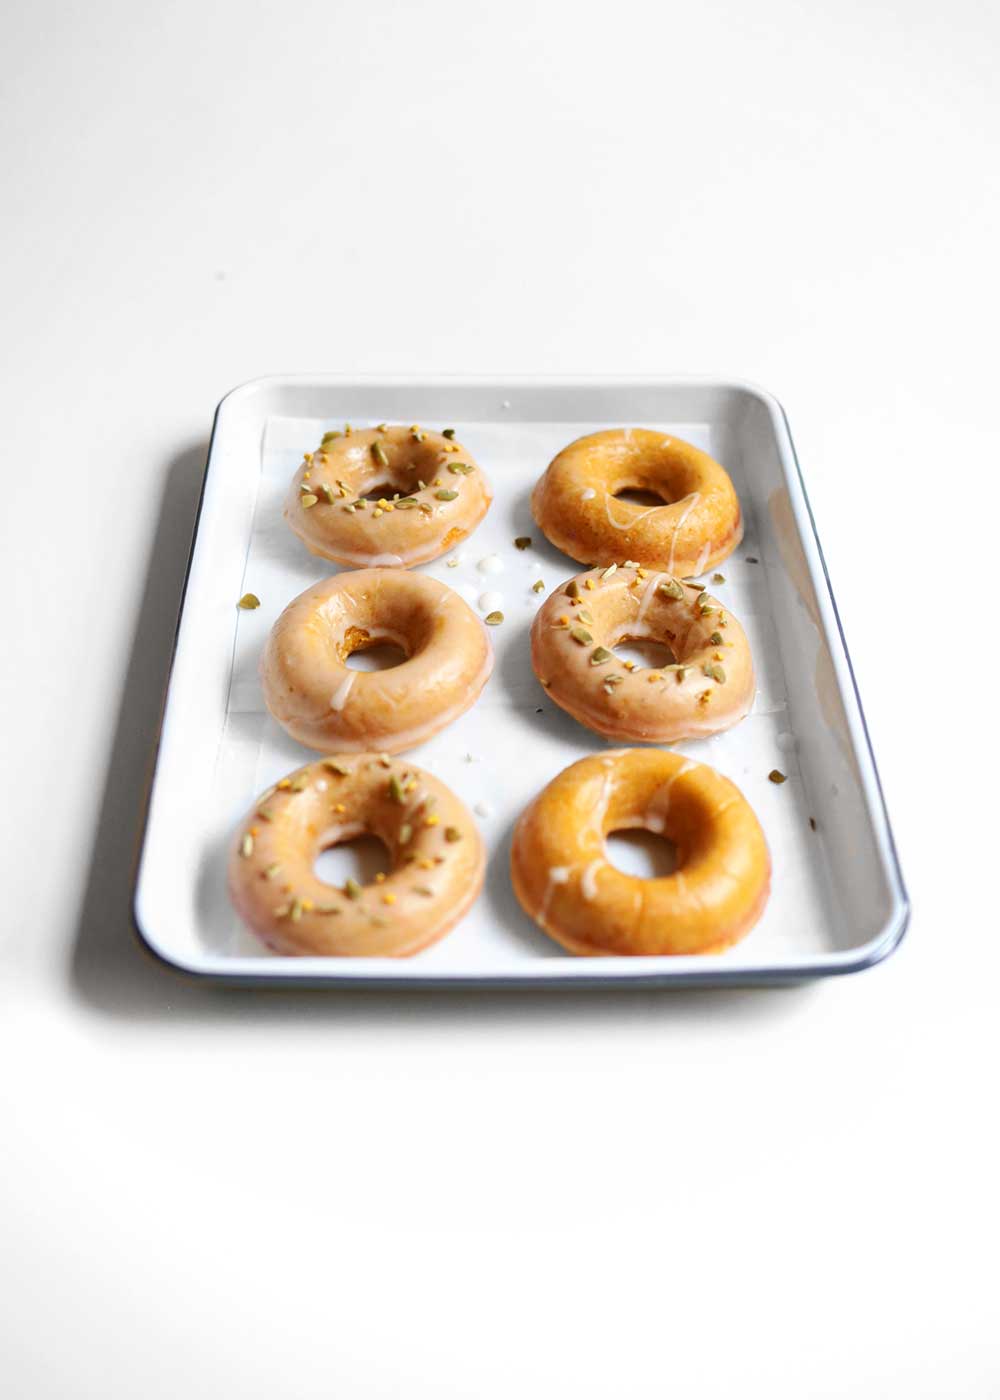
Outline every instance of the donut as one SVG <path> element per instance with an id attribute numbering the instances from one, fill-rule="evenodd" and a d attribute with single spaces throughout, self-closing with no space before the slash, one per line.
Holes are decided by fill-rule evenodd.
<path id="1" fill-rule="evenodd" d="M 316 452 L 307 453 L 291 484 L 284 507 L 284 518 L 313 554 L 353 567 L 411 567 L 438 557 L 471 533 L 487 513 L 492 497 L 489 484 L 469 453 L 449 436 L 415 427 L 385 427 L 326 434 Z M 382 491 L 381 499 L 366 499 L 366 492 Z"/>
<path id="2" fill-rule="evenodd" d="M 483 624 L 461 597 L 439 580 L 400 569 L 370 569 L 338 574 L 305 590 L 285 608 L 269 634 L 260 665 L 264 697 L 269 712 L 288 733 L 307 746 L 324 752 L 361 751 L 373 748 L 395 753 L 419 744 L 465 712 L 478 697 L 491 672 L 494 656 Z M 347 667 L 348 655 L 385 642 L 395 643 L 408 659 L 384 671 L 363 672 Z"/>
<path id="3" fill-rule="evenodd" d="M 622 749 L 583 759 L 563 770 L 531 804 L 518 821 L 512 842 L 511 871 L 514 890 L 526 913 L 553 939 L 576 955 L 659 956 L 720 952 L 747 934 L 763 912 L 769 894 L 770 859 L 765 839 L 754 812 L 735 785 L 716 771 L 677 754 L 651 749 Z M 641 828 L 664 835 L 676 845 L 678 861 L 674 874 L 648 879 L 628 875 L 609 863 L 604 842 L 610 832 Z"/>
<path id="4" fill-rule="evenodd" d="M 580 723 L 611 739 L 664 743 L 708 735 L 733 726 L 749 712 L 756 690 L 750 647 L 739 621 L 702 587 L 630 563 L 582 573 L 556 589 L 537 612 L 531 630 L 532 669 L 553 700 Z M 674 659 L 662 667 L 644 668 L 617 659 L 613 649 L 619 642 L 652 639 L 667 645 Z"/>
<path id="5" fill-rule="evenodd" d="M 576 439 L 554 458 L 532 492 L 532 513 L 541 530 L 557 548 L 586 565 L 627 558 L 681 577 L 696 576 L 725 559 L 741 542 L 743 527 L 738 498 L 726 470 L 707 454 L 681 439 L 642 428 L 608 429 Z M 643 506 L 616 496 L 627 490 L 642 490 L 663 499 L 663 505 Z"/>
<path id="6" fill-rule="evenodd" d="M 229 856 L 228 883 L 231 900 L 248 927 L 273 951 L 294 955 L 378 957 L 406 957 L 442 938 L 473 904 L 482 887 L 485 863 L 483 843 L 466 806 L 442 783 L 420 768 L 368 752 L 316 761 L 294 772 L 263 794 L 239 827 Z M 362 886 L 351 878 L 340 888 L 320 881 L 313 868 L 321 851 L 365 833 L 381 839 L 388 851 L 392 868 L 383 878 Z"/>

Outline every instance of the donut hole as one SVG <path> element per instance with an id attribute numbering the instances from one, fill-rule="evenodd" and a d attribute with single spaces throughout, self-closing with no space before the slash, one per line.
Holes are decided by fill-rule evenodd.
<path id="1" fill-rule="evenodd" d="M 630 661 L 635 663 L 637 668 L 658 669 L 677 662 L 678 658 L 667 643 L 649 637 L 635 638 L 625 636 L 615 642 L 612 648 L 616 658 L 622 662 Z"/>
<path id="2" fill-rule="evenodd" d="M 341 887 L 349 877 L 362 885 L 372 884 L 378 874 L 387 874 L 391 867 L 391 858 L 387 846 L 377 836 L 365 833 L 333 844 L 320 851 L 313 865 L 315 876 L 326 885 Z"/>
<path id="3" fill-rule="evenodd" d="M 643 828 L 629 828 L 611 831 L 605 839 L 606 857 L 611 865 L 626 874 L 646 879 L 660 878 L 674 874 L 679 866 L 680 860 L 677 846 L 666 837 Z"/>
<path id="4" fill-rule="evenodd" d="M 385 671 L 401 665 L 408 659 L 405 650 L 397 643 L 390 640 L 380 640 L 376 639 L 351 651 L 345 656 L 345 664 L 351 670 L 367 672 Z"/>
<path id="5" fill-rule="evenodd" d="M 360 497 L 370 502 L 376 502 L 382 499 L 390 500 L 394 494 L 400 491 L 400 487 L 392 482 L 384 481 L 365 488 Z"/>
<path id="6" fill-rule="evenodd" d="M 614 498 L 646 508 L 657 507 L 672 503 L 672 498 L 660 491 L 646 486 L 631 486 L 627 485 L 613 491 Z"/>

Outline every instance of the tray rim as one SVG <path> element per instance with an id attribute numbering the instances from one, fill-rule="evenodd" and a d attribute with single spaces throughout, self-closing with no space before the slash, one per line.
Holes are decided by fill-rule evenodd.
<path id="1" fill-rule="evenodd" d="M 854 668 L 786 410 L 773 393 L 742 377 L 653 373 L 621 374 L 407 374 L 298 372 L 260 376 L 240 383 L 222 397 L 215 409 L 179 601 L 136 840 L 130 908 L 133 932 L 141 948 L 160 966 L 193 981 L 255 989 L 373 989 L 395 991 L 592 989 L 596 990 L 784 986 L 861 971 L 876 965 L 897 949 L 909 926 L 911 907 Z M 860 780 L 881 830 L 891 904 L 883 925 L 869 941 L 851 949 L 790 959 L 785 965 L 729 968 L 712 960 L 690 959 L 675 968 L 643 970 L 642 959 L 589 959 L 614 964 L 615 970 L 599 970 L 588 976 L 558 971 L 560 963 L 544 963 L 522 973 L 440 973 L 401 975 L 392 971 L 392 960 L 334 960 L 330 972 L 228 969 L 222 959 L 200 965 L 170 954 L 146 931 L 141 914 L 142 870 L 154 789 L 158 775 L 165 719 L 214 450 L 225 415 L 236 403 L 285 388 L 369 388 L 493 389 L 500 395 L 522 389 L 698 389 L 745 395 L 760 402 L 772 417 L 780 444 L 795 470 L 793 507 L 804 512 L 809 532 L 800 532 L 805 551 L 817 563 L 839 646 L 861 739 L 852 733 Z"/>

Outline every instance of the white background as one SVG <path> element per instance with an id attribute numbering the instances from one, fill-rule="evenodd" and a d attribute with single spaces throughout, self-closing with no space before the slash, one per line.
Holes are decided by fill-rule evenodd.
<path id="1" fill-rule="evenodd" d="M 982 3 L 543 4 L 40 4 L 3 9 L 1 554 L 4 596 L 0 1081 L 2 1250 L 0 1384 L 13 1397 L 728 1397 L 992 1397 L 1000 1392 L 996 1323 L 996 673 L 991 555 L 996 528 L 1000 19 Z M 856 978 L 794 991 L 621 996 L 256 995 L 191 986 L 149 962 L 130 938 L 129 893 L 135 835 L 214 402 L 236 382 L 284 370 L 403 372 L 710 372 L 758 380 L 787 404 L 843 614 L 915 908 L 909 938 L 892 960 Z"/>

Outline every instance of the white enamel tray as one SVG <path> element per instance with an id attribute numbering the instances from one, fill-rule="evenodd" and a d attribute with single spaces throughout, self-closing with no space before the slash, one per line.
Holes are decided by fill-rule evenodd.
<path id="1" fill-rule="evenodd" d="M 601 986 L 776 982 L 858 970 L 884 957 L 903 936 L 908 906 L 850 664 L 784 414 L 774 398 L 748 385 L 707 380 L 367 380 L 298 376 L 257 380 L 227 395 L 217 412 L 177 637 L 135 894 L 136 927 L 152 952 L 183 972 L 243 983 L 408 986 Z M 257 793 L 313 755 L 286 736 L 264 710 L 257 674 L 258 657 L 272 621 L 297 593 L 335 567 L 310 556 L 281 519 L 280 501 L 295 467 L 323 430 L 348 421 L 359 426 L 386 420 L 452 427 L 492 480 L 496 500 L 485 522 L 456 552 L 424 567 L 476 605 L 484 592 L 501 593 L 505 623 L 489 632 L 497 653 L 494 675 L 473 710 L 408 756 L 447 782 L 475 811 L 490 854 L 486 889 L 466 919 L 437 946 L 406 960 L 284 958 L 270 954 L 240 925 L 225 896 L 225 851 L 232 832 Z M 747 534 L 713 590 L 742 621 L 753 649 L 759 688 L 753 713 L 727 734 L 674 746 L 735 780 L 760 817 L 774 861 L 772 896 L 764 916 L 747 938 L 723 955 L 669 958 L 576 958 L 560 950 L 523 914 L 511 891 L 507 862 L 512 825 L 525 805 L 562 767 L 607 745 L 553 706 L 531 672 L 527 634 L 543 596 L 580 568 L 545 542 L 529 516 L 529 490 L 556 451 L 582 433 L 613 425 L 653 427 L 697 443 L 727 466 L 742 502 Z M 234 604 L 249 589 L 263 600 L 259 611 L 241 613 Z M 484 575 L 478 565 L 495 554 L 503 571 Z M 534 544 L 519 552 L 512 541 L 527 534 Z M 767 779 L 775 767 L 788 775 L 780 786 Z"/>

